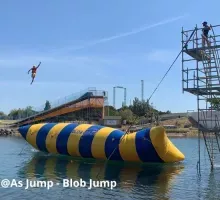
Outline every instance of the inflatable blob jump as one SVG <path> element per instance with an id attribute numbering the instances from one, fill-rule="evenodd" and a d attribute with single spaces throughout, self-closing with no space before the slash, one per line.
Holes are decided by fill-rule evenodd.
<path id="1" fill-rule="evenodd" d="M 118 161 L 139 162 L 178 162 L 184 160 L 184 156 L 167 137 L 164 127 L 156 127 L 144 129 L 138 132 L 125 134 L 123 131 L 116 129 L 98 125 L 66 123 L 41 123 L 43 124 L 28 125 L 20 127 L 19 130 L 20 134 L 24 137 L 26 141 L 39 151 L 58 154 L 62 154 L 76 157 L 102 159 L 106 159 Z"/>

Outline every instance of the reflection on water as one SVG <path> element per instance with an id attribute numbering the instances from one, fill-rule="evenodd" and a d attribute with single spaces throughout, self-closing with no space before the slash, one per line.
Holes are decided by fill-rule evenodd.
<path id="1" fill-rule="evenodd" d="M 73 158 L 65 156 L 55 155 L 49 155 L 38 151 L 33 157 L 19 172 L 19 177 L 25 179 L 40 179 L 57 181 L 62 182 L 62 179 L 69 179 L 78 180 L 82 179 L 88 183 L 90 179 L 95 180 L 102 180 L 117 181 L 117 190 L 122 190 L 127 193 L 145 195 L 149 196 L 151 193 L 163 197 L 169 196 L 169 190 L 172 186 L 174 184 L 175 176 L 180 173 L 183 169 L 183 165 L 179 164 L 173 165 L 175 164 L 150 164 L 140 165 L 135 164 L 121 163 L 110 161 L 105 165 L 104 161 L 96 161 L 92 159 L 87 159 L 85 160 L 77 158 Z M 147 190 L 150 186 L 154 186 L 152 191 Z"/>
<path id="2" fill-rule="evenodd" d="M 216 167 L 218 168 L 214 168 L 216 169 L 210 173 L 208 181 L 208 185 L 206 189 L 206 199 L 211 199 L 216 200 L 214 199 L 218 200 L 220 199 L 220 195 L 219 191 L 220 185 L 220 167 Z"/>
<path id="3" fill-rule="evenodd" d="M 192 200 L 203 199 L 207 200 L 220 199 L 220 165 L 210 174 L 210 165 L 207 153 L 201 153 L 201 179 L 197 175 L 196 166 L 198 159 L 198 152 L 197 150 L 198 140 L 192 138 L 172 139 L 172 142 L 185 154 L 186 158 L 181 164 L 147 164 L 143 165 L 133 164 L 126 164 L 119 162 L 110 162 L 105 166 L 104 161 L 97 161 L 90 159 L 83 160 L 79 158 L 74 158 L 57 155 L 50 155 L 35 151 L 30 145 L 24 145 L 27 143 L 22 139 L 0 137 L 0 179 L 6 178 L 26 181 L 24 180 L 28 179 L 47 180 L 61 183 L 64 178 L 76 180 L 82 179 L 89 184 L 89 179 L 98 180 L 117 181 L 117 187 L 112 190 L 108 188 L 95 188 L 91 190 L 84 188 L 63 188 L 61 184 L 48 190 L 44 188 L 33 188 L 26 190 L 19 188 L 14 188 L 4 189 L 0 187 L 0 199 L 6 200 L 10 200 L 18 198 L 24 199 L 39 200 L 52 199 L 56 200 L 71 199 L 87 199 L 91 200 L 96 199 L 124 199 L 128 200 L 135 199 L 145 199 L 161 200 L 165 199 L 176 200 Z M 202 152 L 205 146 L 202 142 L 201 146 Z M 21 154 L 21 149 L 24 149 Z"/>

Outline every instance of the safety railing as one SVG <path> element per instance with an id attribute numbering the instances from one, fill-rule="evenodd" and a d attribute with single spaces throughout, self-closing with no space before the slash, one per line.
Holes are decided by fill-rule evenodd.
<path id="1" fill-rule="evenodd" d="M 96 88 L 90 88 L 86 89 L 76 93 L 74 93 L 65 97 L 59 99 L 53 102 L 50 102 L 49 100 L 50 105 L 50 109 L 46 110 L 45 109 L 45 104 L 44 104 L 41 106 L 37 107 L 33 107 L 32 109 L 36 114 L 28 116 L 24 118 L 19 118 L 19 121 L 22 121 L 28 119 L 28 118 L 37 116 L 56 108 L 60 107 L 61 106 L 69 103 L 75 101 L 80 98 L 85 94 L 88 93 L 92 96 L 96 97 L 98 96 L 106 98 L 107 93 L 105 92 L 107 91 L 100 90 L 96 90 Z"/>
<path id="2" fill-rule="evenodd" d="M 203 38 L 202 37 L 202 28 L 198 28 L 197 26 L 195 33 L 194 33 L 192 38 L 189 41 L 187 47 L 188 49 L 192 49 L 199 48 L 203 47 L 202 42 Z M 211 26 L 212 28 L 211 32 L 213 33 L 211 34 L 210 35 L 208 39 L 211 44 L 211 45 L 215 43 L 215 45 L 220 45 L 220 25 L 214 25 L 216 26 Z M 187 31 L 182 30 L 182 45 L 183 47 L 188 40 L 190 34 L 193 33 L 194 30 L 185 30 Z M 214 34 L 213 30 L 215 29 L 219 34 Z"/>
<path id="3" fill-rule="evenodd" d="M 49 101 L 51 106 L 51 109 L 53 109 L 67 103 L 74 101 L 78 99 L 83 95 L 88 92 L 92 94 L 92 96 L 104 96 L 104 91 L 96 90 L 96 88 L 89 88 L 85 90 L 83 90 L 81 91 L 64 97 L 52 102 Z M 45 104 L 42 105 L 38 107 L 33 108 L 33 110 L 38 111 L 36 112 L 40 112 L 44 110 L 45 106 Z"/>

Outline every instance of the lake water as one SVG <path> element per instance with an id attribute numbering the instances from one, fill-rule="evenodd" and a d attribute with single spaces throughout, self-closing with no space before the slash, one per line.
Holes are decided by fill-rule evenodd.
<path id="1" fill-rule="evenodd" d="M 0 137 L 0 179 L 6 179 L 20 181 L 24 183 L 23 187 L 0 188 L 0 199 L 9 200 L 18 198 L 25 199 L 36 199 L 38 200 L 49 199 L 118 199 L 122 200 L 137 199 L 156 199 L 160 200 L 165 199 L 194 199 L 192 200 L 201 199 L 220 199 L 220 166 L 216 168 L 212 173 L 210 170 L 210 165 L 206 151 L 204 149 L 204 144 L 202 144 L 201 163 L 201 177 L 198 176 L 196 166 L 198 159 L 198 140 L 193 138 L 186 139 L 186 138 L 171 139 L 174 144 L 185 154 L 186 158 L 182 163 L 176 164 L 148 164 L 144 166 L 110 162 L 105 165 L 104 161 L 85 160 L 63 156 L 48 155 L 35 150 L 21 138 L 7 137 Z M 44 180 L 53 181 L 54 186 L 49 189 L 41 187 L 37 187 L 25 189 L 26 179 L 31 180 Z M 107 187 L 103 188 L 96 188 L 88 189 L 90 179 L 94 180 L 103 180 L 116 181 L 116 187 L 112 189 Z M 81 180 L 87 183 L 86 187 L 63 187 L 62 183 L 63 179 Z"/>

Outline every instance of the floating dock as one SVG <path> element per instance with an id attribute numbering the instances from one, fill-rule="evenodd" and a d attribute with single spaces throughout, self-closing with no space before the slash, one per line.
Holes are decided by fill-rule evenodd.
<path id="1" fill-rule="evenodd" d="M 28 125 L 20 127 L 19 131 L 25 140 L 37 150 L 50 153 L 67 155 L 75 157 L 89 158 L 102 159 L 106 159 L 118 161 L 139 162 L 178 162 L 184 160 L 185 157 L 181 151 L 177 149 L 175 145 L 169 140 L 163 127 L 156 127 L 144 129 L 133 133 L 126 134 L 120 130 L 108 127 L 98 125 L 86 124 L 64 123 L 41 123 L 43 124 Z"/>

